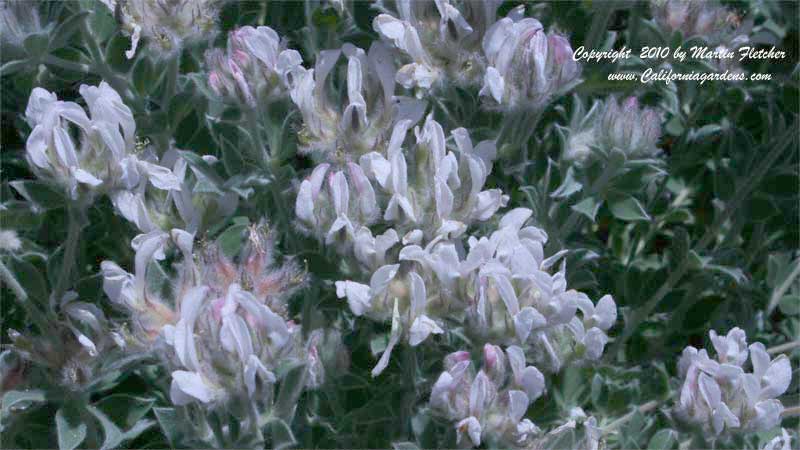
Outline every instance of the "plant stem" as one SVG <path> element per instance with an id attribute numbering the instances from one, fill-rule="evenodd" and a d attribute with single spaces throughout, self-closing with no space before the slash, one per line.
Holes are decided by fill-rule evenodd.
<path id="1" fill-rule="evenodd" d="M 798 261 L 790 274 L 786 278 L 778 288 L 774 290 L 767 307 L 766 314 L 770 315 L 782 298 L 783 296 L 800 273 L 800 261 Z"/>
<path id="2" fill-rule="evenodd" d="M 703 252 L 716 236 L 720 229 L 734 214 L 744 202 L 750 193 L 763 178 L 776 160 L 788 148 L 795 136 L 791 133 L 787 132 L 779 143 L 775 145 L 756 168 L 738 188 L 728 206 L 709 228 L 696 245 L 693 250 L 698 253 Z M 638 327 L 681 279 L 689 268 L 689 258 L 685 256 L 664 283 L 656 292 L 653 297 L 640 308 L 634 312 L 624 331 L 607 354 L 612 355 L 617 354 Z"/>
<path id="3" fill-rule="evenodd" d="M 91 68 L 89 65 L 66 60 L 52 55 L 46 55 L 43 59 L 44 63 L 58 67 L 67 70 L 84 73 L 88 73 Z"/>
<path id="4" fill-rule="evenodd" d="M 80 204 L 70 204 L 68 207 L 68 227 L 67 236 L 64 244 L 65 248 L 61 263 L 61 268 L 59 276 L 50 298 L 50 302 L 51 310 L 55 311 L 56 304 L 61 301 L 64 294 L 70 286 L 73 269 L 75 265 L 77 246 L 83 224 L 84 207 Z"/>
<path id="5" fill-rule="evenodd" d="M 781 414 L 781 418 L 800 416 L 800 406 L 795 406 L 793 407 L 785 408 Z"/>
<path id="6" fill-rule="evenodd" d="M 771 347 L 767 349 L 767 353 L 773 355 L 782 353 L 793 350 L 800 347 L 800 340 L 797 340 L 790 342 Z"/>
<path id="7" fill-rule="evenodd" d="M 617 428 L 625 423 L 637 414 L 644 414 L 653 410 L 659 406 L 660 402 L 656 400 L 652 400 L 640 406 L 633 411 L 614 421 L 604 428 L 604 432 L 607 433 L 613 431 Z"/>

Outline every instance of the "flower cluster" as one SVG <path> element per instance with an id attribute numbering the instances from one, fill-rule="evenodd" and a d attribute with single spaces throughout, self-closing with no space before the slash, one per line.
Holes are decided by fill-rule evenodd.
<path id="1" fill-rule="evenodd" d="M 408 89 L 417 89 L 419 94 L 436 87 L 440 87 L 445 80 L 460 86 L 476 85 L 480 82 L 485 66 L 485 59 L 482 54 L 480 45 L 485 32 L 495 21 L 497 8 L 501 2 L 494 0 L 483 2 L 451 2 L 447 0 L 432 2 L 418 2 L 403 0 L 397 2 L 397 16 L 385 13 L 377 16 L 373 22 L 373 29 L 412 60 L 400 68 L 396 76 L 396 81 Z"/>
<path id="2" fill-rule="evenodd" d="M 546 33 L 539 20 L 524 17 L 524 7 L 515 8 L 504 18 L 496 21 L 496 10 L 500 3 L 496 1 L 459 3 L 460 9 L 446 0 L 431 3 L 403 1 L 398 3 L 399 19 L 389 14 L 381 14 L 375 18 L 372 28 L 412 60 L 397 71 L 397 81 L 406 88 L 416 89 L 418 94 L 441 85 L 444 80 L 462 86 L 483 85 L 479 95 L 486 97 L 488 107 L 510 111 L 542 108 L 554 97 L 562 94 L 578 83 L 581 68 L 572 58 L 572 49 L 566 37 L 554 32 Z"/>
<path id="3" fill-rule="evenodd" d="M 614 149 L 622 151 L 628 159 L 639 159 L 652 157 L 659 152 L 658 146 L 661 135 L 661 114 L 652 108 L 640 107 L 636 97 L 629 97 L 620 103 L 615 97 L 611 97 L 602 102 L 596 102 L 584 116 L 576 118 L 571 125 L 564 150 L 563 158 L 581 164 L 589 162 L 592 158 L 597 156 L 595 149 L 607 153 Z"/>
<path id="4" fill-rule="evenodd" d="M 407 243 L 428 242 L 436 236 L 453 237 L 462 234 L 471 223 L 489 219 L 508 199 L 497 189 L 482 190 L 496 154 L 494 144 L 487 140 L 474 146 L 467 131 L 462 128 L 451 131 L 457 148 L 455 152 L 447 149 L 443 127 L 429 116 L 422 127 L 416 127 L 414 131 L 416 143 L 403 152 L 403 143 L 412 120 L 401 120 L 394 126 L 391 138 L 384 152 L 373 151 L 362 155 L 357 162 L 347 162 L 341 170 L 335 170 L 333 165 L 325 163 L 316 167 L 309 178 L 301 183 L 296 204 L 297 217 L 303 228 L 329 243 L 345 243 L 344 248 L 354 248 L 356 256 L 362 264 L 373 268 L 375 238 L 366 227 L 382 219 L 393 227 L 384 234 L 384 247 L 377 259 L 383 261 L 383 253 L 402 239 Z M 350 201 L 351 196 L 358 201 Z"/>
<path id="5" fill-rule="evenodd" d="M 374 271 L 368 285 L 347 280 L 337 282 L 337 296 L 346 299 L 355 315 L 365 314 L 377 320 L 393 319 L 390 343 L 372 374 L 377 375 L 382 371 L 394 346 L 405 332 L 410 346 L 418 345 L 430 335 L 442 333 L 445 320 L 460 318 L 468 324 L 467 331 L 481 341 L 520 345 L 531 349 L 534 358 L 554 371 L 559 371 L 564 353 L 573 353 L 588 360 L 599 359 L 608 340 L 606 333 L 616 320 L 616 305 L 609 295 L 594 304 L 584 293 L 566 289 L 565 268 L 552 275 L 547 271 L 567 252 L 563 251 L 544 259 L 545 233 L 534 226 L 523 226 L 533 212 L 520 207 L 502 216 L 497 230 L 490 237 L 468 238 L 469 249 L 464 249 L 462 240 L 437 236 L 424 247 L 406 240 L 395 264 L 387 264 Z"/>
<path id="6" fill-rule="evenodd" d="M 740 24 L 737 15 L 718 3 L 713 1 L 681 0 L 653 0 L 651 6 L 654 19 L 660 27 L 671 32 L 680 31 L 687 38 L 700 36 L 712 45 L 722 45 L 735 34 Z M 747 41 L 747 35 L 740 35 L 735 38 L 742 44 Z"/>
<path id="7" fill-rule="evenodd" d="M 255 107 L 257 99 L 269 99 L 286 92 L 290 75 L 302 62 L 302 58 L 296 50 L 286 49 L 285 45 L 274 30 L 265 26 L 256 27 L 245 26 L 229 33 L 227 51 L 215 48 L 206 52 L 205 57 L 208 70 L 208 84 L 217 95 L 237 101 L 250 107 Z"/>
<path id="8" fill-rule="evenodd" d="M 122 27 L 131 36 L 131 48 L 125 53 L 127 58 L 131 59 L 135 55 L 139 42 L 142 37 L 148 38 L 157 44 L 156 48 L 165 53 L 170 53 L 180 48 L 188 41 L 203 39 L 213 35 L 218 7 L 218 0 L 101 0 L 115 15 L 121 22 Z"/>
<path id="9" fill-rule="evenodd" d="M 573 51 L 566 37 L 554 32 L 546 33 L 541 22 L 532 18 L 524 18 L 520 15 L 512 14 L 494 24 L 487 32 L 483 42 L 483 47 L 487 60 L 487 67 L 482 88 L 480 94 L 486 97 L 490 105 L 505 110 L 515 110 L 538 109 L 545 105 L 555 96 L 560 95 L 575 86 L 579 82 L 580 66 L 572 57 Z"/>
<path id="10" fill-rule="evenodd" d="M 61 185 L 74 199 L 86 191 L 105 191 L 114 199 L 117 190 L 131 190 L 149 183 L 158 189 L 167 190 L 179 189 L 178 180 L 170 170 L 137 157 L 135 137 L 136 127 L 131 111 L 122 101 L 118 93 L 104 81 L 97 86 L 81 85 L 80 92 L 89 107 L 91 119 L 77 103 L 58 100 L 55 94 L 40 88 L 33 89 L 26 111 L 26 119 L 33 129 L 26 143 L 27 158 L 31 166 L 40 178 Z M 78 136 L 77 146 L 74 137 Z"/>
<path id="11" fill-rule="evenodd" d="M 460 351 L 447 355 L 444 362 L 446 371 L 441 374 L 432 388 L 429 405 L 435 413 L 456 424 L 457 444 L 467 439 L 473 446 L 480 446 L 488 437 L 506 445 L 521 447 L 540 431 L 528 418 L 523 418 L 529 406 L 545 392 L 544 376 L 536 367 L 527 365 L 524 352 L 517 346 L 509 346 L 504 353 L 499 346 L 486 344 L 483 349 L 483 366 L 476 374 L 468 351 Z"/>
<path id="12" fill-rule="evenodd" d="M 103 262 L 104 289 L 109 298 L 131 316 L 126 337 L 131 347 L 158 354 L 167 362 L 172 374 L 171 399 L 177 406 L 197 402 L 214 405 L 234 396 L 243 395 L 255 402 L 269 402 L 277 370 L 293 364 L 306 364 L 307 385 L 314 386 L 321 384 L 324 374 L 316 347 L 320 335 L 312 333 L 307 343 L 303 344 L 301 327 L 290 319 L 287 302 L 290 295 L 303 281 L 303 276 L 295 264 L 291 263 L 273 269 L 273 253 L 271 240 L 261 229 L 253 228 L 237 262 L 231 261 L 217 245 L 210 245 L 204 249 L 203 256 L 196 262 L 192 234 L 176 229 L 169 234 L 158 231 L 138 237 L 135 274 L 128 273 L 111 261 Z M 168 251 L 170 242 L 183 255 L 176 278 L 169 288 L 148 286 L 152 265 Z"/>
<path id="13" fill-rule="evenodd" d="M 708 432 L 718 435 L 727 430 L 738 429 L 744 432 L 755 432 L 768 430 L 779 424 L 783 405 L 777 398 L 786 391 L 791 381 L 791 365 L 785 354 L 771 359 L 762 343 L 747 345 L 745 332 L 737 327 L 724 336 L 717 335 L 713 329 L 709 333 L 711 341 L 717 353 L 716 360 L 710 358 L 706 351 L 689 346 L 685 349 L 678 363 L 678 372 L 683 381 L 679 400 L 675 410 L 677 416 L 686 421 L 700 426 Z M 753 372 L 745 372 L 744 366 L 749 356 Z"/>
<path id="14" fill-rule="evenodd" d="M 394 67 L 387 50 L 381 43 L 374 43 L 367 52 L 350 44 L 345 44 L 341 49 L 321 51 L 313 69 L 306 69 L 298 65 L 291 73 L 291 97 L 302 115 L 304 126 L 300 133 L 300 143 L 306 152 L 319 152 L 326 155 L 328 159 L 339 160 L 353 157 L 368 152 L 379 144 L 391 128 L 392 121 L 396 119 L 396 105 L 393 97 L 394 87 Z M 338 93 L 329 93 L 325 83 L 343 53 L 347 61 L 346 76 L 346 99 L 341 106 L 335 98 L 339 98 Z"/>

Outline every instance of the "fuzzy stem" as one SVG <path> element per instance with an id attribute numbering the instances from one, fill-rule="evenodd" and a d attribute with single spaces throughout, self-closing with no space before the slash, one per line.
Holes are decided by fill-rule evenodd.
<path id="1" fill-rule="evenodd" d="M 771 355 L 778 354 L 793 350 L 800 347 L 800 340 L 797 340 L 790 342 L 771 347 L 767 349 L 767 353 Z"/>
<path id="2" fill-rule="evenodd" d="M 783 418 L 800 416 L 800 406 L 792 406 L 794 407 L 785 408 L 781 414 L 782 419 Z"/>
<path id="3" fill-rule="evenodd" d="M 728 206 L 709 228 L 694 248 L 697 253 L 704 251 L 716 236 L 721 228 L 734 214 L 749 196 L 751 192 L 763 178 L 777 159 L 789 147 L 794 137 L 791 133 L 786 133 L 780 142 L 775 145 L 756 168 L 738 188 Z M 689 268 L 689 258 L 685 256 L 664 283 L 656 292 L 652 298 L 640 308 L 634 312 L 624 331 L 614 344 L 608 355 L 615 355 L 623 348 L 625 343 L 633 334 L 638 327 L 682 278 Z"/>
<path id="4" fill-rule="evenodd" d="M 800 273 L 800 262 L 798 262 L 790 274 L 786 278 L 778 288 L 774 290 L 767 307 L 766 311 L 767 315 L 770 315 L 778 304 L 783 296 Z"/>
<path id="5" fill-rule="evenodd" d="M 604 433 L 608 433 L 614 430 L 625 423 L 633 417 L 634 417 L 636 413 L 644 414 L 649 412 L 653 410 L 659 406 L 660 402 L 656 400 L 652 400 L 642 405 L 620 418 L 609 424 L 608 426 L 604 427 Z"/>
<path id="6" fill-rule="evenodd" d="M 60 273 L 50 298 L 50 302 L 51 310 L 55 311 L 55 307 L 70 286 L 71 279 L 75 262 L 78 242 L 83 224 L 84 208 L 82 205 L 69 204 L 68 209 L 68 227 L 67 236 L 63 246 L 65 246 L 62 260 Z"/>
<path id="7" fill-rule="evenodd" d="M 66 60 L 52 55 L 48 55 L 43 58 L 43 62 L 46 64 L 51 65 L 67 70 L 84 73 L 88 73 L 91 69 L 89 65 Z"/>

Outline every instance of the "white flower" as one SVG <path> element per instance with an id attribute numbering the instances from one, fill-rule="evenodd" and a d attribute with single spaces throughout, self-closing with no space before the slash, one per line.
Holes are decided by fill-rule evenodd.
<path id="1" fill-rule="evenodd" d="M 206 39 L 213 34 L 217 10 L 216 2 L 212 0 L 178 1 L 165 0 L 101 0 L 121 21 L 124 29 L 131 37 L 131 48 L 125 53 L 128 60 L 134 57 L 140 38 L 145 37 L 156 43 L 158 49 L 166 53 L 172 52 L 182 47 L 184 42 L 193 40 Z"/>
<path id="2" fill-rule="evenodd" d="M 456 85 L 465 86 L 478 84 L 485 63 L 479 45 L 487 26 L 495 21 L 495 12 L 500 3 L 496 1 L 452 3 L 448 0 L 438 0 L 434 2 L 418 2 L 403 0 L 397 2 L 397 17 L 390 14 L 380 14 L 373 20 L 373 29 L 411 60 L 397 71 L 396 81 L 408 89 L 418 89 L 417 96 L 433 88 L 444 86 L 446 80 Z"/>
<path id="3" fill-rule="evenodd" d="M 524 418 L 528 406 L 544 392 L 544 377 L 534 366 L 525 366 L 525 356 L 520 348 L 511 346 L 505 351 L 512 370 L 508 377 L 505 365 L 506 358 L 498 347 L 488 344 L 484 348 L 484 367 L 476 373 L 469 368 L 471 364 L 468 352 L 458 352 L 448 355 L 445 359 L 446 371 L 441 374 L 432 388 L 430 406 L 434 413 L 454 423 L 457 431 L 457 444 L 467 437 L 473 446 L 479 446 L 485 436 L 491 436 L 511 446 L 525 446 L 539 430 L 530 420 Z"/>
<path id="4" fill-rule="evenodd" d="M 577 84 L 581 69 L 572 57 L 572 49 L 566 37 L 553 33 L 546 34 L 541 23 L 534 18 L 521 18 L 515 14 L 497 21 L 487 32 L 483 40 L 483 48 L 488 64 L 484 77 L 484 82 L 480 94 L 488 98 L 490 104 L 508 110 L 532 108 L 538 109 L 545 105 L 555 96 L 560 95 Z"/>
<path id="5" fill-rule="evenodd" d="M 749 355 L 752 363 L 752 373 L 746 373 L 742 368 L 748 355 L 746 336 L 740 328 L 734 328 L 725 336 L 719 336 L 713 330 L 709 333 L 717 354 L 718 361 L 710 359 L 706 351 L 687 346 L 678 362 L 678 374 L 684 380 L 676 412 L 679 418 L 702 426 L 709 434 L 720 435 L 724 430 L 737 429 L 749 432 L 765 431 L 779 424 L 783 406 L 777 398 L 787 390 L 791 380 L 791 367 L 788 359 L 784 354 L 772 361 L 761 342 L 750 345 Z"/>
<path id="6" fill-rule="evenodd" d="M 217 394 L 214 388 L 207 383 L 199 373 L 180 370 L 172 371 L 172 381 L 170 391 L 170 400 L 177 406 L 181 406 L 189 404 L 195 401 L 203 403 L 209 403 L 215 400 Z"/>
<path id="7" fill-rule="evenodd" d="M 791 437 L 786 429 L 781 428 L 781 435 L 774 438 L 765 445 L 761 450 L 791 450 Z"/>
<path id="8" fill-rule="evenodd" d="M 205 57 L 209 71 L 208 84 L 217 95 L 234 99 L 251 107 L 256 106 L 257 101 L 270 100 L 280 95 L 285 95 L 288 91 L 290 74 L 302 65 L 302 58 L 296 50 L 285 49 L 285 45 L 275 31 L 265 26 L 256 27 L 244 26 L 229 33 L 227 52 L 214 48 L 206 52 Z"/>
<path id="9" fill-rule="evenodd" d="M 345 44 L 341 50 L 325 50 L 320 52 L 314 69 L 308 70 L 299 66 L 293 67 L 286 75 L 292 99 L 302 114 L 304 127 L 300 134 L 303 151 L 332 155 L 337 151 L 343 150 L 351 154 L 351 160 L 376 148 L 388 132 L 397 111 L 393 99 L 394 86 L 392 61 L 383 45 L 375 42 L 367 52 L 350 44 Z M 327 92 L 326 81 L 343 53 L 347 60 L 346 95 L 341 105 L 333 103 Z"/>

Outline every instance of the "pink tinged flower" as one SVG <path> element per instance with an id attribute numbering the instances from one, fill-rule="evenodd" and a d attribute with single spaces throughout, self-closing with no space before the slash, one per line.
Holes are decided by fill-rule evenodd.
<path id="1" fill-rule="evenodd" d="M 525 414 L 530 403 L 528 395 L 525 392 L 517 390 L 510 390 L 508 393 L 508 414 L 512 422 L 516 423 L 520 421 Z"/>
<path id="2" fill-rule="evenodd" d="M 541 396 L 545 388 L 544 376 L 539 370 L 532 366 L 525 366 L 526 362 L 524 352 L 520 347 L 515 346 L 511 346 L 506 349 L 506 353 L 508 357 L 509 365 L 511 366 L 515 384 L 523 389 L 526 393 L 532 403 Z"/>
<path id="3" fill-rule="evenodd" d="M 317 220 L 314 213 L 315 206 L 315 202 L 319 195 L 328 169 L 331 165 L 323 163 L 314 168 L 311 175 L 307 179 L 302 182 L 298 192 L 295 208 L 295 213 L 299 220 L 311 225 L 317 225 Z"/>
<path id="4" fill-rule="evenodd" d="M 426 339 L 431 334 L 442 334 L 444 331 L 439 327 L 437 323 L 424 314 L 427 297 L 424 281 L 416 272 L 409 272 L 409 278 L 411 286 L 410 292 L 411 298 L 411 309 L 410 314 L 413 322 L 409 331 L 409 343 L 412 347 L 418 345 Z"/>
<path id="5" fill-rule="evenodd" d="M 506 375 L 506 368 L 505 355 L 502 349 L 498 346 L 486 343 L 483 348 L 484 367 L 483 368 L 492 381 L 497 385 L 501 385 L 505 379 Z"/>
<path id="6" fill-rule="evenodd" d="M 480 422 L 474 417 L 471 416 L 458 422 L 456 426 L 457 434 L 457 444 L 460 444 L 464 435 L 468 436 L 474 447 L 480 446 L 481 440 L 481 434 L 482 432 Z"/>
<path id="7" fill-rule="evenodd" d="M 459 363 L 468 362 L 470 361 L 470 353 L 466 351 L 457 351 L 447 355 L 444 360 L 444 365 L 447 370 L 450 370 Z"/>
<path id="8" fill-rule="evenodd" d="M 772 361 L 762 343 L 754 343 L 749 346 L 751 359 L 753 368 L 753 374 L 759 382 L 761 386 L 760 398 L 765 399 L 774 398 L 783 394 L 788 388 L 791 382 L 792 372 L 791 365 L 788 358 L 784 355 L 780 355 Z"/>
<path id="9" fill-rule="evenodd" d="M 731 412 L 727 405 L 722 400 L 720 387 L 715 380 L 705 373 L 701 373 L 698 380 L 699 390 L 702 399 L 706 407 L 711 411 L 711 422 L 713 429 L 716 434 L 720 434 L 726 425 L 730 428 L 738 428 L 740 425 L 739 419 Z"/>
<path id="10" fill-rule="evenodd" d="M 519 313 L 513 316 L 514 327 L 517 337 L 521 343 L 526 343 L 532 331 L 543 328 L 547 325 L 547 319 L 533 307 L 527 306 L 522 308 Z"/>
<path id="11" fill-rule="evenodd" d="M 170 397 L 172 402 L 177 406 L 183 406 L 196 401 L 203 403 L 209 403 L 215 400 L 216 394 L 215 390 L 210 386 L 206 382 L 200 374 L 195 372 L 179 370 L 172 372 L 172 381 L 170 391 Z"/>
<path id="12" fill-rule="evenodd" d="M 745 332 L 737 327 L 729 331 L 726 336 L 718 336 L 714 330 L 709 330 L 709 335 L 713 345 L 718 355 L 718 358 L 721 363 L 729 362 L 741 366 L 747 360 L 748 352 Z"/>
<path id="13" fill-rule="evenodd" d="M 350 178 L 358 195 L 359 208 L 363 217 L 368 220 L 378 214 L 379 210 L 373 188 L 369 180 L 361 167 L 354 163 L 348 163 L 347 166 Z"/>

